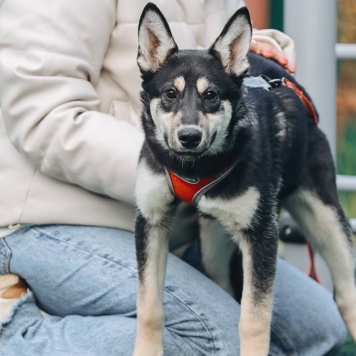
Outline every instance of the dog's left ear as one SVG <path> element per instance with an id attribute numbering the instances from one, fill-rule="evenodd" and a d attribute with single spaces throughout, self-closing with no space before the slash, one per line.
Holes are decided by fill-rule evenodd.
<path id="1" fill-rule="evenodd" d="M 140 20 L 138 30 L 138 44 L 139 42 L 137 62 L 142 72 L 148 71 L 153 72 L 157 71 L 170 55 L 179 50 L 174 40 L 168 24 L 165 18 L 157 6 L 152 3 L 148 3 L 143 10 Z"/>
<path id="2" fill-rule="evenodd" d="M 243 7 L 235 12 L 235 13 L 226 24 L 223 30 L 210 49 L 209 52 L 220 59 L 226 72 L 229 74 L 242 75 L 249 67 L 249 63 L 247 57 L 250 47 L 252 35 L 252 27 L 249 12 L 246 7 Z"/>

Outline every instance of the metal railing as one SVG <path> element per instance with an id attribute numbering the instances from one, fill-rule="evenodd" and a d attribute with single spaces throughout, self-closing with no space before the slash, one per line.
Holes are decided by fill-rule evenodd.
<path id="1" fill-rule="evenodd" d="M 356 176 L 341 175 L 337 175 L 337 186 L 339 191 L 343 191 L 356 192 Z"/>
<path id="2" fill-rule="evenodd" d="M 336 180 L 338 191 L 355 192 L 356 192 L 356 176 L 338 175 L 337 176 L 337 182 Z M 350 218 L 349 220 L 353 233 L 356 234 L 356 218 Z"/>
<path id="3" fill-rule="evenodd" d="M 341 60 L 355 60 L 356 58 L 356 44 L 344 43 L 337 43 L 335 46 L 336 57 Z"/>

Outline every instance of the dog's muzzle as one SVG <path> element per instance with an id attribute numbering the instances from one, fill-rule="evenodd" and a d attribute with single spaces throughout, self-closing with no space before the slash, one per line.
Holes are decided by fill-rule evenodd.
<path id="1" fill-rule="evenodd" d="M 184 148 L 189 149 L 193 149 L 198 147 L 201 142 L 202 138 L 202 132 L 198 128 L 190 127 L 188 128 L 183 128 L 178 131 L 178 139 L 180 143 Z"/>

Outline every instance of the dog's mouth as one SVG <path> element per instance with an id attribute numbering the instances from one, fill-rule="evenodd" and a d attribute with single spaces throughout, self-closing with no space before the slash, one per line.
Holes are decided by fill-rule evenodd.
<path id="1" fill-rule="evenodd" d="M 197 159 L 202 156 L 202 154 L 206 151 L 197 153 L 195 152 L 179 152 L 172 150 L 172 151 L 176 157 L 177 157 L 182 161 L 193 161 Z"/>
<path id="2" fill-rule="evenodd" d="M 212 136 L 212 137 L 209 147 L 213 144 L 217 136 L 217 132 L 215 131 Z"/>

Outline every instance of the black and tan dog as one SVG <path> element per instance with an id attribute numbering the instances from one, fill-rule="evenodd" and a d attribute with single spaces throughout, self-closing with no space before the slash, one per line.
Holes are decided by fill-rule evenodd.
<path id="1" fill-rule="evenodd" d="M 139 163 L 136 189 L 138 208 L 136 224 L 136 241 L 139 272 L 138 299 L 137 303 L 138 325 L 135 352 L 136 356 L 162 355 L 163 313 L 162 305 L 168 245 L 167 236 L 171 218 L 180 199 L 195 205 L 200 213 L 202 257 L 207 274 L 233 295 L 234 291 L 227 276 L 232 249 L 227 247 L 232 241 L 240 249 L 243 259 L 243 289 L 239 327 L 242 355 L 267 355 L 269 348 L 273 285 L 275 276 L 278 236 L 277 223 L 280 206 L 286 208 L 298 222 L 314 248 L 320 252 L 330 267 L 335 287 L 335 298 L 341 313 L 352 335 L 356 337 L 356 293 L 354 281 L 354 261 L 352 249 L 352 235 L 338 201 L 335 182 L 335 172 L 329 147 L 324 135 L 313 121 L 316 117 L 307 94 L 300 94 L 305 104 L 295 92 L 302 89 L 286 71 L 272 61 L 248 54 L 251 40 L 251 22 L 246 8 L 238 10 L 228 22 L 220 35 L 208 50 L 179 50 L 164 17 L 155 5 L 149 3 L 144 9 L 139 25 L 139 39 L 138 62 L 142 75 L 143 126 L 146 138 Z M 214 235 L 212 226 L 217 221 L 229 232 L 230 240 Z"/>

